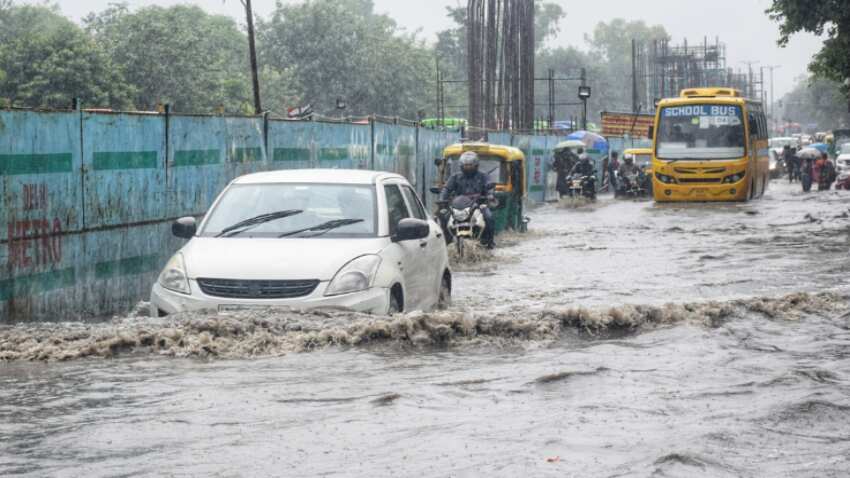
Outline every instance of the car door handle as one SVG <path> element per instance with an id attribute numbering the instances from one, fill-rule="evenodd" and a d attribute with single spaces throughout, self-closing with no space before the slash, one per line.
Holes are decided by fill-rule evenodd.
<path id="1" fill-rule="evenodd" d="M 438 232 L 437 234 L 436 232 L 436 238 L 438 238 L 438 239 L 443 237 L 443 236 L 442 232 Z"/>
<path id="2" fill-rule="evenodd" d="M 421 248 L 425 248 L 427 246 L 428 242 L 426 241 L 420 241 L 420 246 Z"/>

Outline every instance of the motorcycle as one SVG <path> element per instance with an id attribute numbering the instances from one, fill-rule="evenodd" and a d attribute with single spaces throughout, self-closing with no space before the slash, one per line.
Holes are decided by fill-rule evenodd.
<path id="1" fill-rule="evenodd" d="M 647 190 L 645 186 L 647 181 L 644 173 L 641 171 L 626 176 L 620 179 L 620 186 L 614 194 L 618 197 L 639 198 L 647 195 Z"/>
<path id="2" fill-rule="evenodd" d="M 587 199 L 592 201 L 596 199 L 595 176 L 573 175 L 567 179 L 568 189 L 569 195 L 574 198 L 581 197 L 587 198 Z"/>
<path id="3" fill-rule="evenodd" d="M 465 243 L 468 239 L 479 243 L 486 228 L 486 224 L 481 209 L 488 201 L 487 197 L 457 196 L 451 203 L 450 207 L 440 212 L 448 217 L 446 221 L 447 235 L 454 240 L 458 258 L 463 259 L 465 252 Z"/>

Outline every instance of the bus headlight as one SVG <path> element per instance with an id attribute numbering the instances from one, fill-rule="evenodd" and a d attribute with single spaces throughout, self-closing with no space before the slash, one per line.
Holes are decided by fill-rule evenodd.
<path id="1" fill-rule="evenodd" d="M 725 184 L 733 184 L 743 180 L 746 174 L 745 172 L 740 172 L 735 174 L 728 176 L 725 177 L 722 182 Z"/>
<path id="2" fill-rule="evenodd" d="M 660 173 L 656 173 L 656 178 L 661 182 L 665 184 L 676 184 L 676 179 L 670 176 L 665 175 Z"/>

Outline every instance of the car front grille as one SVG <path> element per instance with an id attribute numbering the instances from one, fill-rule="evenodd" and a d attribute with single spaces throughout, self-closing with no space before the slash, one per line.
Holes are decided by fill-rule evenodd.
<path id="1" fill-rule="evenodd" d="M 208 279 L 202 278 L 197 281 L 203 293 L 213 297 L 241 299 L 284 299 L 304 297 L 310 295 L 319 284 L 319 280 L 244 280 L 222 279 Z"/>

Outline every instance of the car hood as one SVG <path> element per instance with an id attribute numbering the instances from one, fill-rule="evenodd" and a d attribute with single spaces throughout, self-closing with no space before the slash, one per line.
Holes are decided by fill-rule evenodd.
<path id="1" fill-rule="evenodd" d="M 377 253 L 387 245 L 389 238 L 339 239 L 295 238 L 277 239 L 255 238 L 205 238 L 195 237 L 182 249 L 189 277 L 193 279 L 204 278 L 255 280 L 314 280 L 329 281 L 344 264 L 361 255 Z"/>

